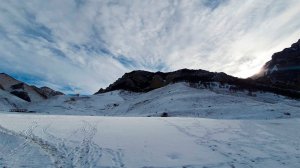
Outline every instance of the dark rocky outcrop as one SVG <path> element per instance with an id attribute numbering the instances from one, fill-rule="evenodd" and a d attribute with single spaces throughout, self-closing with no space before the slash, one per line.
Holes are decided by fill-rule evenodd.
<path id="1" fill-rule="evenodd" d="M 224 73 L 217 73 L 201 70 L 196 70 L 182 69 L 177 71 L 165 73 L 161 72 L 156 72 L 156 73 L 145 71 L 133 71 L 122 76 L 122 77 L 105 89 L 101 89 L 95 94 L 107 92 L 115 90 L 125 90 L 137 92 L 145 92 L 162 87 L 169 84 L 179 82 L 189 82 L 194 83 L 202 81 L 203 82 L 222 82 L 226 83 L 231 82 L 239 78 L 232 77 Z"/>
<path id="2" fill-rule="evenodd" d="M 23 90 L 24 90 L 24 83 L 19 83 L 14 85 L 13 86 L 12 84 L 11 89 L 16 90 L 20 90 L 18 89 Z"/>
<path id="3" fill-rule="evenodd" d="M 258 82 L 268 83 L 269 84 L 273 86 L 282 88 L 291 89 L 295 90 L 300 91 L 300 40 L 297 40 L 299 41 L 295 43 L 290 46 L 292 47 L 286 48 L 280 52 L 273 54 L 272 59 L 265 64 L 259 74 L 253 76 L 252 79 L 254 79 Z"/>
<path id="4" fill-rule="evenodd" d="M 10 92 L 10 93 L 26 101 L 31 102 L 31 100 L 27 92 L 21 91 L 14 91 Z"/>
<path id="5" fill-rule="evenodd" d="M 300 93 L 295 91 L 296 90 L 287 89 L 283 87 L 271 86 L 269 84 L 251 79 L 244 79 L 238 78 L 222 73 L 211 72 L 203 70 L 194 70 L 184 69 L 176 71 L 164 73 L 162 72 L 135 71 L 125 74 L 115 82 L 105 89 L 100 89 L 96 94 L 98 94 L 116 90 L 123 90 L 135 92 L 147 92 L 164 86 L 170 84 L 179 82 L 196 83 L 203 83 L 205 87 L 207 83 L 218 82 L 222 84 L 226 84 L 233 85 L 232 90 L 248 90 L 249 92 L 258 91 L 262 91 L 271 92 L 287 96 L 294 98 L 300 98 Z"/>
<path id="6" fill-rule="evenodd" d="M 0 89 L 3 90 L 4 90 L 4 88 L 0 83 Z"/>

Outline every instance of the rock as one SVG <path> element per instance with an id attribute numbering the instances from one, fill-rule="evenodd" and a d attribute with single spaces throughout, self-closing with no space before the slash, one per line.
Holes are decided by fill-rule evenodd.
<path id="1" fill-rule="evenodd" d="M 24 83 L 19 83 L 14 85 L 13 86 L 12 84 L 11 89 L 16 90 L 24 90 Z"/>
<path id="2" fill-rule="evenodd" d="M 150 83 L 150 87 L 151 89 L 155 89 L 165 86 L 165 81 L 164 80 L 160 75 L 156 74 L 157 75 L 154 75 Z"/>
<path id="3" fill-rule="evenodd" d="M 10 93 L 28 102 L 31 102 L 31 100 L 27 92 L 21 91 L 14 91 L 10 92 Z"/>
<path id="4" fill-rule="evenodd" d="M 157 72 L 139 71 L 134 71 L 125 74 L 115 82 L 105 89 L 101 89 L 95 94 L 107 92 L 115 90 L 124 90 L 136 92 L 146 92 L 155 89 L 160 88 L 171 83 L 182 82 L 189 82 L 193 83 L 203 81 L 207 82 L 212 81 L 233 81 L 238 78 L 230 76 L 224 73 L 215 73 L 207 71 L 201 70 L 195 70 L 184 69 L 176 71 L 165 73 L 161 72 Z"/>
<path id="5" fill-rule="evenodd" d="M 299 41 L 291 45 L 291 47 L 285 49 L 280 52 L 273 54 L 272 59 L 265 64 L 262 69 L 260 73 L 253 76 L 252 78 L 259 82 L 262 82 L 270 84 L 277 87 L 296 90 L 300 91 L 300 40 L 297 40 Z"/>

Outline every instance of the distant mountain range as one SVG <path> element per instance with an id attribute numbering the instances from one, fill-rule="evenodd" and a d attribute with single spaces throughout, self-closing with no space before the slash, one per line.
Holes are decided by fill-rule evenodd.
<path id="1" fill-rule="evenodd" d="M 63 95 L 63 93 L 52 89 L 47 87 L 42 87 L 40 88 L 35 86 L 31 86 L 10 76 L 9 75 L 4 73 L 0 73 L 0 88 L 1 90 L 17 97 L 28 102 L 35 102 L 47 99 L 57 95 Z"/>

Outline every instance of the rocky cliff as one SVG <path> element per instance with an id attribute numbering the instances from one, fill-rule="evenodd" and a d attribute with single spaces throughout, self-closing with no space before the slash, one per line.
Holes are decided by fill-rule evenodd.
<path id="1" fill-rule="evenodd" d="M 271 85 L 284 88 L 297 90 L 300 91 L 300 40 L 297 40 L 299 41 L 295 43 L 290 46 L 290 47 L 283 50 L 274 54 L 273 53 L 272 59 L 265 64 L 259 74 L 253 76 L 252 78 L 259 82 L 268 83 Z"/>

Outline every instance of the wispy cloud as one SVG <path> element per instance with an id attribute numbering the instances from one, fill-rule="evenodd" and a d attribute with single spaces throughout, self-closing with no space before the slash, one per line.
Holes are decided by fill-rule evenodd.
<path id="1" fill-rule="evenodd" d="M 167 71 L 183 68 L 205 69 L 212 71 L 224 71 L 234 76 L 246 77 L 256 72 L 265 62 L 271 58 L 272 53 L 281 50 L 300 38 L 300 2 L 296 0 L 279 1 L 275 0 L 250 0 L 242 1 L 236 0 L 154 1 L 149 0 L 141 1 L 129 1 L 63 0 L 41 1 L 37 0 L 27 1 L 16 1 L 3 1 L 0 6 L 0 70 L 14 74 L 32 75 L 37 80 L 35 84 L 47 84 L 62 90 L 70 90 L 83 93 L 92 93 L 114 81 L 124 73 L 134 69 L 158 70 Z"/>

